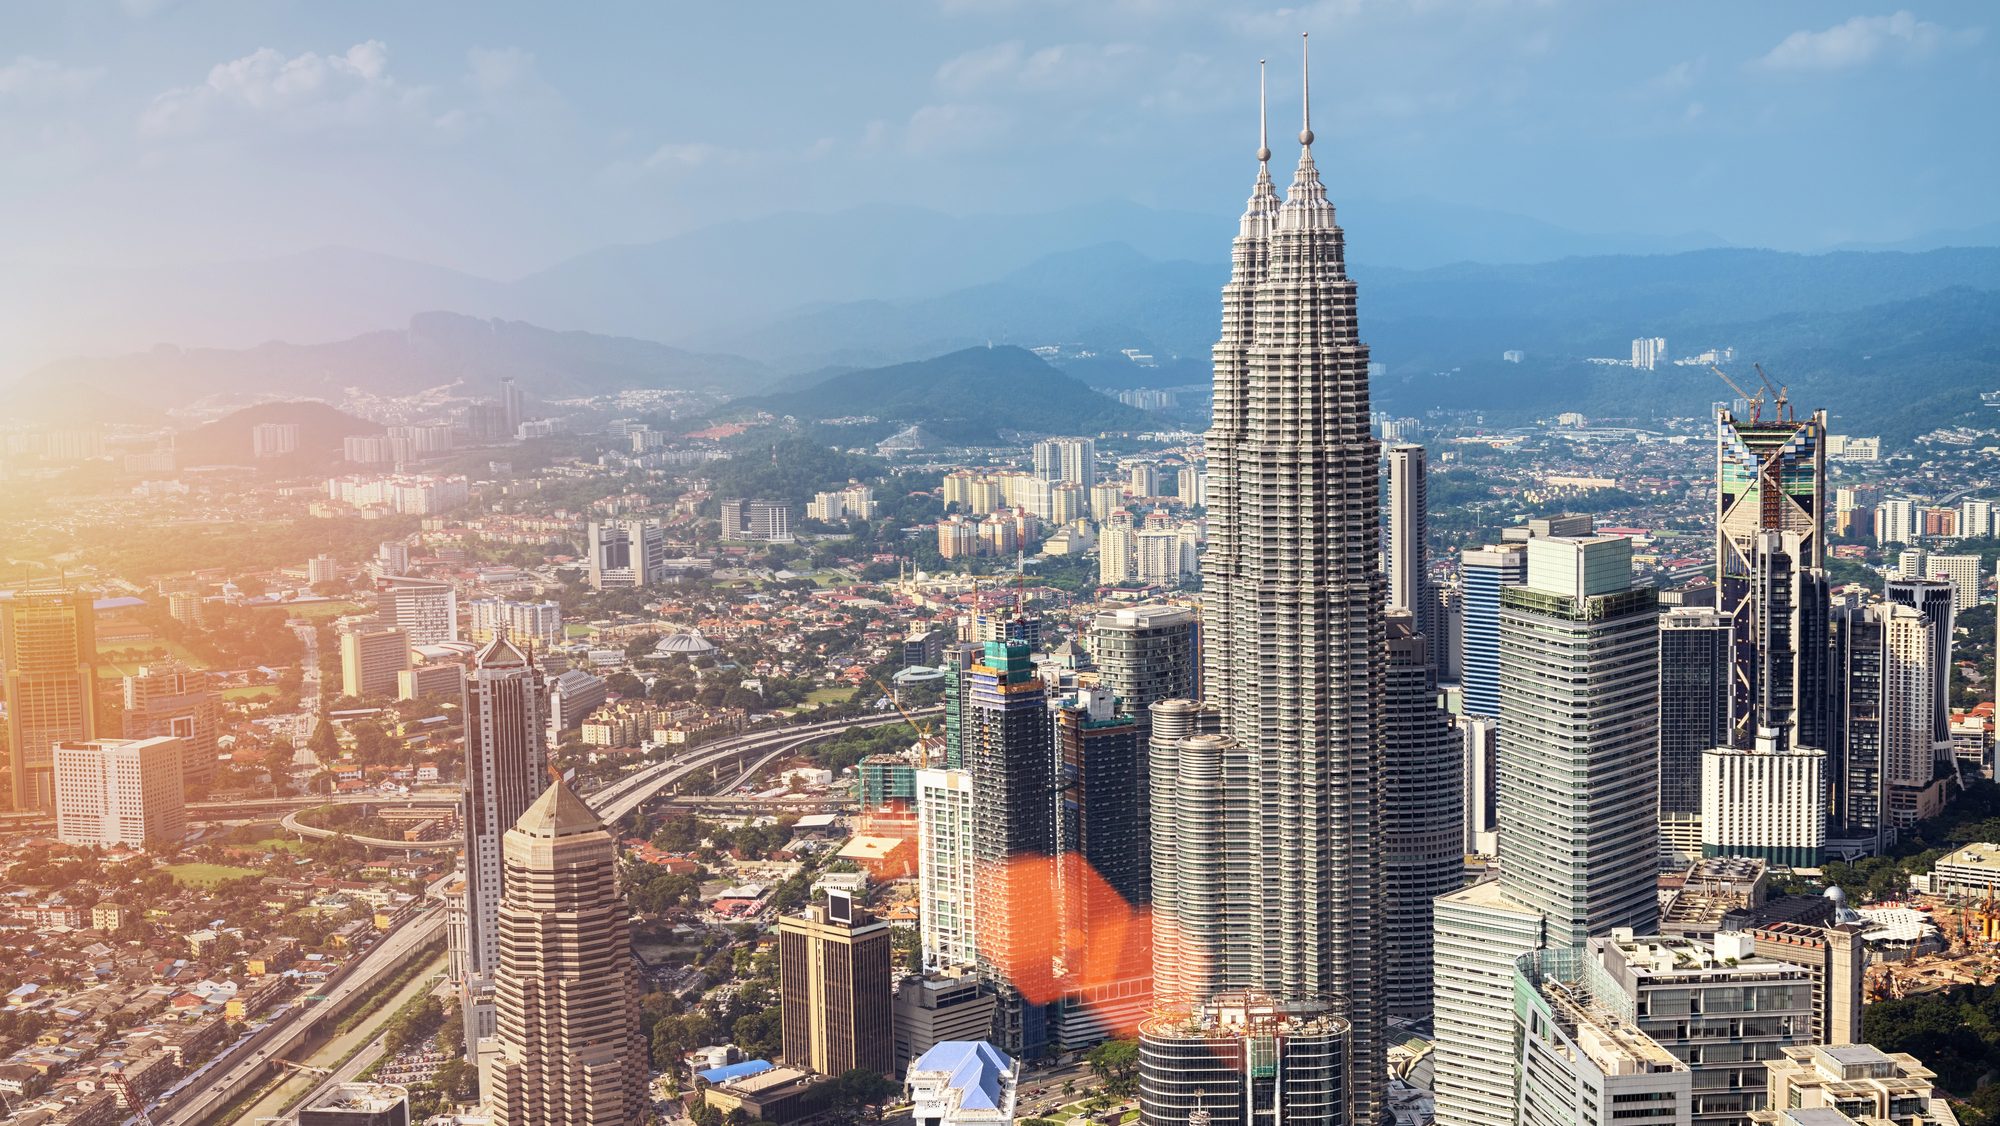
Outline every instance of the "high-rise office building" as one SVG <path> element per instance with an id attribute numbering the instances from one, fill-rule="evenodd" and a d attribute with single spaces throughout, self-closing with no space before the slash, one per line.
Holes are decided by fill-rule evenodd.
<path id="1" fill-rule="evenodd" d="M 856 1067 L 887 1076 L 897 1073 L 891 1003 L 893 982 L 890 925 L 859 908 L 848 895 L 834 890 L 824 906 L 808 906 L 802 913 L 781 918 L 778 929 L 782 1047 L 786 1063 L 835 1078 Z"/>
<path id="2" fill-rule="evenodd" d="M 1030 659 L 1031 647 L 1022 641 L 986 641 L 977 661 L 967 669 L 960 710 L 962 763 L 972 786 L 972 860 L 977 923 L 977 965 L 982 976 L 993 983 L 998 999 L 995 1021 L 995 1041 L 1007 1052 L 1035 1057 L 1049 1044 L 1045 1005 L 1051 1000 L 1056 943 L 1044 908 L 1054 900 L 1053 868 L 1056 851 L 1055 808 L 1055 759 L 1045 685 Z"/>
<path id="3" fill-rule="evenodd" d="M 609 521 L 594 521 L 589 525 L 587 549 L 588 580 L 594 591 L 647 586 L 658 579 L 667 549 L 665 530 L 655 521 L 647 519 L 625 519 Z"/>
<path id="4" fill-rule="evenodd" d="M 70 845 L 137 848 L 177 844 L 185 834 L 185 803 L 181 767 L 182 743 L 169 735 L 138 740 L 112 739 L 58 742 L 54 750 L 55 807 L 58 839 Z"/>
<path id="5" fill-rule="evenodd" d="M 1141 605 L 1111 609 L 1098 614 L 1091 622 L 1087 645 L 1098 671 L 1099 682 L 1121 701 L 1121 708 L 1145 719 L 1153 704 L 1166 699 L 1198 699 L 1200 694 L 1200 621 L 1195 611 L 1183 606 Z"/>
<path id="6" fill-rule="evenodd" d="M 1083 689 L 1054 709 L 1058 799 L 1056 885 L 1063 937 L 1057 1000 L 1052 1012 L 1053 1036 L 1067 1051 L 1134 1031 L 1151 1001 L 1151 934 L 1142 921 L 1151 896 L 1147 725 L 1105 686 Z"/>
<path id="7" fill-rule="evenodd" d="M 789 543 L 793 539 L 790 529 L 790 508 L 782 503 L 756 499 L 739 498 L 721 500 L 720 505 L 722 539 Z"/>
<path id="8" fill-rule="evenodd" d="M 1701 756 L 1728 741 L 1729 623 L 1712 608 L 1683 607 L 1670 610 L 1660 618 L 1659 690 L 1660 722 L 1659 780 L 1660 856 L 1663 867 L 1685 867 L 1701 855 Z"/>
<path id="9" fill-rule="evenodd" d="M 1887 792 L 1884 771 L 1884 647 L 1885 621 L 1892 609 L 1886 606 L 1848 606 L 1835 611 L 1832 622 L 1835 752 L 1829 757 L 1829 848 L 1849 857 L 1878 854 L 1884 843 Z M 1919 620 L 1922 614 L 1904 607 Z"/>
<path id="10" fill-rule="evenodd" d="M 1802 718 L 1792 714 L 1815 688 L 1824 700 L 1824 688 L 1775 666 L 1806 658 L 1817 618 L 1823 620 L 1825 548 L 1822 524 L 1826 506 L 1824 411 L 1805 419 L 1739 419 L 1726 410 L 1717 413 L 1716 608 L 1731 627 L 1731 744 L 1743 748 L 1754 744 L 1763 709 L 1780 709 L 1779 726 L 1798 724 Z M 1794 731 L 1784 741 L 1821 747 L 1825 744 Z"/>
<path id="11" fill-rule="evenodd" d="M 1074 483 L 1087 490 L 1096 484 L 1095 443 L 1093 439 L 1080 437 L 1059 437 L 1041 440 L 1035 443 L 1032 451 L 1035 475 L 1043 480 Z"/>
<path id="12" fill-rule="evenodd" d="M 1703 752 L 1701 830 L 1703 856 L 1751 856 L 1790 866 L 1812 866 L 1825 846 L 1827 823 L 1826 759 L 1832 738 L 1834 688 L 1831 679 L 1830 599 L 1826 571 L 1807 566 L 1816 533 L 1765 530 L 1754 533 L 1747 549 L 1749 575 L 1737 577 L 1722 569 L 1718 585 L 1724 604 L 1740 594 L 1734 615 L 1717 610 L 1731 625 L 1730 729 L 1725 740 Z M 1719 546 L 1729 560 L 1742 557 L 1731 540 Z"/>
<path id="13" fill-rule="evenodd" d="M 1197 1109 L 1213 1123 L 1372 1121 L 1381 1111 L 1385 1056 L 1385 929 L 1381 784 L 1385 666 L 1378 446 L 1370 431 L 1368 347 L 1359 339 L 1355 285 L 1344 270 L 1344 238 L 1314 162 L 1309 124 L 1287 198 L 1280 205 L 1269 174 L 1268 144 L 1234 246 L 1214 359 L 1213 423 L 1208 433 L 1210 547 L 1204 558 L 1204 697 L 1215 709 L 1207 728 L 1163 747 L 1156 704 L 1153 773 L 1168 772 L 1170 795 L 1213 812 L 1210 821 L 1175 814 L 1183 832 L 1155 834 L 1156 979 L 1164 973 L 1180 994 L 1140 1029 L 1140 1111 L 1145 1126 L 1186 1122 Z M 1159 931 L 1184 928 L 1218 938 L 1212 957 L 1186 942 L 1160 949 Z M 1162 872 L 1186 880 L 1167 905 L 1158 898 Z M 1214 780 L 1206 794 L 1193 782 L 1203 774 Z"/>
<path id="14" fill-rule="evenodd" d="M 1387 948 L 1385 989 L 1389 1014 L 1420 1019 L 1431 1012 L 1433 960 L 1433 900 L 1458 889 L 1465 883 L 1462 771 L 1463 738 L 1439 705 L 1435 665 L 1409 611 L 1393 607 L 1386 616 L 1388 662 L 1385 688 L 1382 806 L 1384 824 L 1385 936 Z"/>
<path id="15" fill-rule="evenodd" d="M 448 582 L 403 578 L 390 581 L 394 584 L 380 595 L 383 618 L 403 632 L 410 647 L 460 641 L 457 594 Z"/>
<path id="16" fill-rule="evenodd" d="M 96 672 L 97 655 L 93 597 L 85 592 L 52 589 L 0 592 L 0 682 L 8 712 L 6 755 L 11 807 L 18 810 L 54 808 L 54 746 L 60 742 L 87 742 L 99 736 Z"/>
<path id="17" fill-rule="evenodd" d="M 646 1049 L 639 1032 L 638 990 L 629 934 L 629 909 L 618 887 L 616 843 L 597 816 L 559 780 L 548 787 L 504 837 L 505 894 L 498 913 L 499 957 L 495 968 L 496 1034 L 479 1045 L 481 1091 L 497 1126 L 625 1126 L 648 1118 Z"/>
<path id="18" fill-rule="evenodd" d="M 1930 649 L 1927 665 L 1933 677 L 1933 687 L 1929 696 L 1932 739 L 1941 745 L 1949 742 L 1950 689 L 1952 673 L 1952 642 L 1955 625 L 1956 592 L 1949 581 L 1904 575 L 1890 578 L 1886 583 L 1885 598 L 1888 603 L 1910 607 L 1922 613 L 1929 623 L 1926 633 Z"/>
<path id="19" fill-rule="evenodd" d="M 1631 583 L 1631 541 L 1619 536 L 1529 540 L 1527 582 L 1504 592 L 1501 628 L 1503 683 L 1500 735 L 1499 835 L 1507 892 L 1546 919 L 1552 941 L 1573 945 L 1622 925 L 1649 933 L 1657 916 L 1653 823 L 1657 802 L 1657 610 L 1654 590 Z"/>
<path id="20" fill-rule="evenodd" d="M 219 694 L 208 688 L 207 674 L 175 663 L 143 665 L 137 673 L 123 678 L 123 736 L 129 740 L 171 735 L 182 742 L 183 787 L 191 794 L 206 791 L 213 781 L 216 768 L 221 705 Z"/>
<path id="21" fill-rule="evenodd" d="M 1514 1059 L 1513 960 L 1536 946 L 1574 946 L 1619 926 L 1650 934 L 1656 922 L 1658 655 L 1656 596 L 1651 588 L 1632 585 L 1630 540 L 1609 536 L 1531 538 L 1526 545 L 1526 582 L 1502 591 L 1498 809 L 1501 878 L 1440 898 L 1435 905 L 1436 1103 L 1440 1126 L 1480 1126 L 1513 1122 L 1518 1095 Z"/>
<path id="22" fill-rule="evenodd" d="M 1460 661 L 1464 710 L 1470 714 L 1498 717 L 1500 706 L 1499 655 L 1499 629 L 1501 590 L 1524 582 L 1526 573 L 1526 547 L 1521 543 L 1504 543 L 1462 552 L 1460 562 L 1462 613 Z"/>
<path id="23" fill-rule="evenodd" d="M 524 420 L 524 398 L 520 389 L 512 377 L 502 377 L 500 381 L 500 399 L 505 439 L 517 438 L 520 425 Z"/>
<path id="24" fill-rule="evenodd" d="M 1428 514 L 1426 450 L 1421 445 L 1401 444 L 1391 446 L 1386 454 L 1387 488 L 1386 539 L 1385 550 L 1389 605 L 1412 612 L 1415 631 L 1428 640 L 1437 637 L 1434 621 L 1435 599 L 1428 573 Z"/>
<path id="25" fill-rule="evenodd" d="M 1464 853 L 1491 856 L 1497 853 L 1498 722 L 1496 717 L 1461 714 L 1453 717 L 1454 725 L 1462 739 L 1463 767 L 1461 772 L 1464 815 Z"/>
<path id="26" fill-rule="evenodd" d="M 1827 751 L 1816 747 L 1786 746 L 1765 735 L 1751 748 L 1719 746 L 1703 752 L 1700 778 L 1703 796 L 1701 855 L 1708 857 L 1751 857 L 1788 867 L 1809 868 L 1818 865 L 1828 840 Z"/>
<path id="27" fill-rule="evenodd" d="M 491 978 L 499 959 L 498 918 L 505 887 L 503 838 L 543 788 L 547 755 L 542 674 L 513 643 L 501 638 L 490 642 L 476 654 L 463 688 L 462 713 L 466 722 L 465 767 L 460 818 L 464 833 L 462 910 L 453 913 L 464 934 L 452 934 L 453 973 L 459 989 L 468 1046 L 493 1033 Z"/>
<path id="28" fill-rule="evenodd" d="M 1940 634 L 1945 632 L 1938 618 L 1914 606 L 1893 600 L 1882 608 L 1879 708 L 1884 824 L 1887 829 L 1904 829 L 1920 817 L 1923 799 L 1936 780 L 1939 762 L 1950 755 L 1949 730 L 1941 740 L 1934 725 L 1939 695 L 1948 678 L 1937 669 Z M 1940 582 L 1935 596 L 1929 600 L 1932 610 L 1949 618 L 1949 588 Z M 1891 580 L 1892 600 L 1897 585 Z M 1918 596 L 1931 592 L 1911 591 Z"/>
<path id="29" fill-rule="evenodd" d="M 399 628 L 383 628 L 373 625 L 360 625 L 341 634 L 342 694 L 351 697 L 393 696 L 398 690 L 398 673 L 410 667 L 409 644 L 406 634 Z"/>
<path id="30" fill-rule="evenodd" d="M 932 970 L 972 966 L 976 960 L 974 866 L 972 858 L 972 781 L 969 772 L 957 769 L 930 768 L 917 770 L 914 777 L 918 823 L 919 933 L 925 969 Z"/>

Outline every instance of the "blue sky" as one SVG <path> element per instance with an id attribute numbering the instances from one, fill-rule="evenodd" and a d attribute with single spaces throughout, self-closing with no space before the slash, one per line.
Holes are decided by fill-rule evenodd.
<path id="1" fill-rule="evenodd" d="M 1335 199 L 1416 197 L 1527 215 L 1587 232 L 1708 233 L 1733 243 L 1809 250 L 2000 221 L 1995 9 L 1978 3 L 1585 3 L 1578 0 L 1329 0 L 1290 8 L 1168 0 L 959 0 L 570 4 L 75 0 L 0 10 L 0 258 L 56 264 L 116 265 L 255 257 L 338 244 L 507 277 L 608 242 L 640 241 L 772 209 L 824 211 L 871 203 L 919 204 L 954 212 L 1037 210 L 1112 197 L 1203 213 L 1239 208 L 1253 168 L 1257 58 L 1271 58 L 1274 148 L 1289 162 L 1297 124 L 1298 32 L 1313 32 L 1316 152 Z"/>

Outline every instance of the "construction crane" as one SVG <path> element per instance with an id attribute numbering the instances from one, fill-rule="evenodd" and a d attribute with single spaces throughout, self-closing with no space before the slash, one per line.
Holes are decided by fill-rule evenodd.
<path id="1" fill-rule="evenodd" d="M 928 721 L 921 721 L 901 704 L 898 693 L 883 683 L 879 677 L 871 677 L 876 686 L 885 695 L 907 724 L 917 732 L 921 746 L 925 748 L 925 754 L 927 758 L 934 735 Z"/>
<path id="2" fill-rule="evenodd" d="M 1761 413 L 1765 393 L 1761 390 L 1755 397 L 1738 385 L 1718 364 L 1710 363 L 1709 368 L 1732 389 L 1738 397 L 1746 401 L 1749 406 L 1750 419 L 1753 423 L 1757 421 Z M 1761 368 L 1758 369 L 1761 377 Z"/>
<path id="3" fill-rule="evenodd" d="M 1786 387 L 1773 385 L 1759 363 L 1752 364 L 1764 386 L 1774 395 L 1774 406 L 1779 422 L 1792 422 L 1790 405 L 1788 399 Z"/>

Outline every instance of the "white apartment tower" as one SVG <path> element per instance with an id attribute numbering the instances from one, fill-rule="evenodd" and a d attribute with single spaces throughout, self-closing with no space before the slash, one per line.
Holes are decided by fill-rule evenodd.
<path id="1" fill-rule="evenodd" d="M 918 850 L 920 943 L 926 969 L 973 966 L 976 953 L 974 922 L 974 867 L 971 846 L 972 776 L 965 770 L 928 768 L 915 771 L 915 801 L 918 817 Z"/>
<path id="2" fill-rule="evenodd" d="M 186 832 L 182 764 L 183 741 L 170 735 L 144 739 L 105 739 L 54 744 L 54 786 L 58 840 L 70 845 L 143 848 L 153 844 L 179 842 Z"/>

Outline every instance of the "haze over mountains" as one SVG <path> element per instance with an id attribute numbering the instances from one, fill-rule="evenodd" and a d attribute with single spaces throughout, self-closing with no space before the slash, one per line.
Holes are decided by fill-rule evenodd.
<path id="1" fill-rule="evenodd" d="M 98 416 L 144 415 L 197 398 L 337 397 L 344 387 L 394 395 L 454 382 L 512 376 L 544 399 L 661 385 L 742 395 L 803 390 L 841 372 L 906 363 L 987 344 L 1078 344 L 1101 354 L 1066 370 L 1093 387 L 1204 383 L 1234 219 L 1102 203 L 1043 215 L 960 217 L 890 206 L 726 224 L 656 243 L 598 250 L 508 283 L 368 253 L 324 251 L 255 263 L 125 272 L 0 273 L 0 306 L 48 339 L 96 340 L 98 358 L 58 360 L 0 390 L 15 410 L 87 406 Z M 1835 387 L 1895 359 L 1953 415 L 2000 382 L 2000 363 L 1979 322 L 2000 286 L 2000 247 L 1793 254 L 1762 250 L 1698 249 L 1578 234 L 1520 218 L 1450 208 L 1361 204 L 1342 207 L 1372 355 L 1387 368 L 1376 393 L 1384 408 L 1415 414 L 1435 404 L 1514 412 L 1560 407 L 1629 412 L 1641 383 L 1654 410 L 1702 410 L 1718 389 L 1697 367 L 1633 382 L 1632 372 L 1581 365 L 1583 357 L 1625 355 L 1634 336 L 1666 336 L 1676 357 L 1722 346 Z M 1908 400 L 1868 393 L 1853 421 L 1889 425 Z M 134 351 L 117 339 L 220 342 Z M 1139 367 L 1116 355 L 1124 347 L 1155 354 L 1159 367 Z M 1525 350 L 1527 364 L 1500 364 L 1505 349 Z M 848 396 L 840 413 L 867 413 Z"/>
<path id="2" fill-rule="evenodd" d="M 332 248 L 256 260 L 122 269 L 55 268 L 0 260 L 0 376 L 68 355 L 114 355 L 166 342 L 188 347 L 246 347 L 274 340 L 314 344 L 401 325 L 420 312 L 439 310 L 673 342 L 692 332 L 750 327 L 813 303 L 877 299 L 897 301 L 988 283 L 1054 253 L 1119 242 L 1155 259 L 1224 262 L 1236 215 L 1161 211 L 1125 202 L 1099 202 L 1042 214 L 957 216 L 920 208 L 875 206 L 828 214 L 796 212 L 716 225 L 653 243 L 602 247 L 513 280 L 492 279 L 380 253 Z M 1352 261 L 1417 269 L 1456 261 L 1533 262 L 1581 254 L 1665 252 L 1714 245 L 1716 238 L 1697 234 L 1671 239 L 1584 234 L 1520 216 L 1419 201 L 1379 202 L 1343 201 Z"/>

